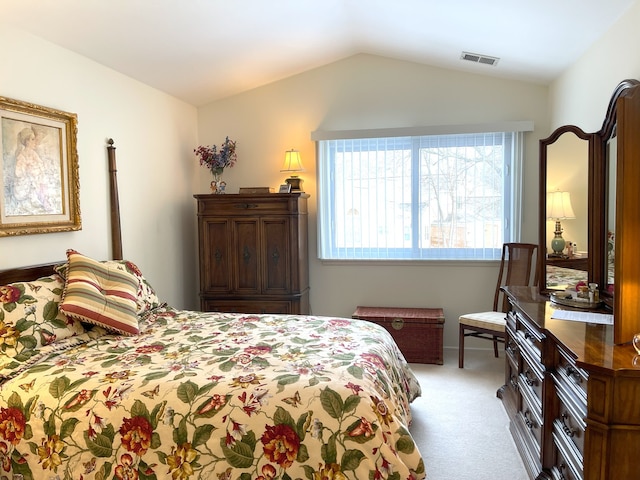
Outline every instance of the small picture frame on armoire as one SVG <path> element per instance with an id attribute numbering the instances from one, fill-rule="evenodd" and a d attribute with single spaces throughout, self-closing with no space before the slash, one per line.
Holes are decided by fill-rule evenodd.
<path id="1" fill-rule="evenodd" d="M 289 184 L 281 184 L 279 188 L 279 193 L 290 193 L 291 191 L 291 185 Z"/>

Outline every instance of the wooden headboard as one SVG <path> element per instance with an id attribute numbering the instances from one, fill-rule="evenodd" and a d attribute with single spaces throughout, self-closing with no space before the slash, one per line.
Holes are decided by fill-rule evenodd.
<path id="1" fill-rule="evenodd" d="M 123 259 L 119 204 L 115 150 L 113 139 L 108 139 L 107 146 L 108 165 L 110 182 L 110 205 L 112 257 L 115 261 Z M 29 281 L 52 274 L 54 266 L 64 262 L 64 259 L 56 262 L 15 268 L 0 271 L 0 285 L 4 285 L 18 281 Z"/>

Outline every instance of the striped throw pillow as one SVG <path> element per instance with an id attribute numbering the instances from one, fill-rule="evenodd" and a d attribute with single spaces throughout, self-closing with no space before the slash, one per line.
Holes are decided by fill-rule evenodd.
<path id="1" fill-rule="evenodd" d="M 68 270 L 65 288 L 60 309 L 65 314 L 81 321 L 101 326 L 110 330 L 126 335 L 135 335 L 139 333 L 138 320 L 136 309 L 136 296 L 138 285 L 138 281 L 136 277 L 127 272 L 82 255 L 73 250 L 67 250 Z"/>

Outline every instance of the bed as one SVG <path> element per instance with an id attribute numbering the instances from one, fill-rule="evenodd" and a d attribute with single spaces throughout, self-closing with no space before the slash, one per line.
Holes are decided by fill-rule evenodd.
<path id="1" fill-rule="evenodd" d="M 546 287 L 555 290 L 564 290 L 568 288 L 574 288 L 580 282 L 588 282 L 588 272 L 581 270 L 568 268 L 547 264 L 546 267 L 547 271 L 546 278 Z"/>
<path id="2" fill-rule="evenodd" d="M 162 302 L 135 263 L 123 259 L 97 260 L 68 249 L 65 260 L 51 264 L 0 272 L 0 476 L 9 478 L 112 479 L 311 479 L 424 479 L 424 463 L 409 430 L 411 419 L 410 402 L 420 395 L 419 384 L 389 333 L 378 325 L 361 320 L 305 315 L 211 313 L 179 310 Z"/>

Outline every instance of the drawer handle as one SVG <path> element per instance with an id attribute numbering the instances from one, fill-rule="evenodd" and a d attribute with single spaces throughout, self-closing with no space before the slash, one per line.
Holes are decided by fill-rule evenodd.
<path id="1" fill-rule="evenodd" d="M 527 369 L 524 373 L 526 383 L 530 386 L 532 386 L 537 385 L 537 380 L 535 377 L 531 378 L 532 374 L 531 370 Z"/>
<path id="2" fill-rule="evenodd" d="M 403 328 L 404 324 L 404 319 L 400 318 L 394 318 L 391 323 L 392 328 L 396 330 L 400 330 Z"/>
<path id="3" fill-rule="evenodd" d="M 246 245 L 243 250 L 243 257 L 245 264 L 249 264 L 248 263 L 251 258 L 251 254 L 248 247 Z"/>
<path id="4" fill-rule="evenodd" d="M 525 423 L 526 425 L 529 429 L 533 429 L 535 426 L 535 425 L 531 419 L 529 418 L 531 414 L 530 410 L 527 409 L 523 414 Z"/>
<path id="5" fill-rule="evenodd" d="M 567 425 L 566 421 L 568 418 L 568 416 L 566 412 L 561 414 L 561 418 L 562 424 L 562 428 L 564 432 L 568 437 L 572 438 L 575 434 L 575 430 L 571 429 L 569 425 Z"/>
<path id="6" fill-rule="evenodd" d="M 518 390 L 518 386 L 517 379 L 516 375 L 512 374 L 510 377 L 510 383 L 512 387 L 516 390 Z"/>
<path id="7" fill-rule="evenodd" d="M 566 371 L 569 377 L 573 377 L 574 380 L 578 383 L 582 383 L 582 378 L 580 374 L 576 368 L 572 366 L 567 366 Z"/>
<path id="8" fill-rule="evenodd" d="M 258 206 L 258 204 L 245 203 L 243 204 L 236 204 L 235 203 L 234 208 L 241 209 L 250 209 L 257 208 Z"/>
<path id="9" fill-rule="evenodd" d="M 517 345 L 511 340 L 510 339 L 507 343 L 506 348 L 507 352 L 515 356 L 517 352 Z"/>
<path id="10" fill-rule="evenodd" d="M 558 480 L 565 480 L 565 477 L 563 473 L 567 468 L 567 464 L 563 463 L 559 466 L 559 473 L 560 475 Z"/>

